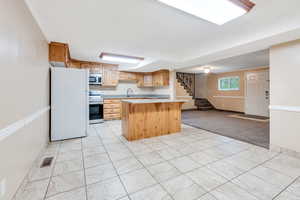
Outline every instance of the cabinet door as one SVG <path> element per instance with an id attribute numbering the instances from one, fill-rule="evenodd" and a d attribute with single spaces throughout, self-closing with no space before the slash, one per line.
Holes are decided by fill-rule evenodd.
<path id="1" fill-rule="evenodd" d="M 144 79 L 143 81 L 144 77 L 142 73 L 137 73 L 136 75 L 137 83 L 137 87 L 143 87 L 144 83 Z"/>
<path id="2" fill-rule="evenodd" d="M 148 73 L 150 74 L 146 73 L 148 74 L 144 74 L 144 79 L 143 77 L 144 81 L 144 87 L 152 87 L 153 85 L 153 79 L 152 74 Z"/>
<path id="3" fill-rule="evenodd" d="M 118 66 L 114 65 L 103 64 L 103 86 L 117 86 L 119 81 L 119 75 Z"/>
<path id="4" fill-rule="evenodd" d="M 168 86 L 169 84 L 169 71 L 167 70 L 159 70 L 161 71 L 154 72 L 153 75 L 153 85 L 156 87 Z"/>
<path id="5" fill-rule="evenodd" d="M 161 84 L 161 74 L 157 72 L 154 72 L 153 75 L 153 86 L 155 87 L 159 87 Z"/>
<path id="6" fill-rule="evenodd" d="M 89 69 L 91 66 L 91 64 L 89 63 L 81 63 L 81 68 L 85 69 Z"/>
<path id="7" fill-rule="evenodd" d="M 81 63 L 77 61 L 70 60 L 69 64 L 68 62 L 68 67 L 72 68 L 76 68 L 80 69 L 81 67 Z"/>
<path id="8" fill-rule="evenodd" d="M 120 71 L 119 74 L 119 80 L 128 81 L 136 81 L 137 79 L 136 74 L 133 72 L 128 72 Z"/>
<path id="9" fill-rule="evenodd" d="M 130 71 L 128 77 L 129 75 L 129 80 L 136 81 L 137 78 L 135 73 L 131 72 Z"/>
<path id="10" fill-rule="evenodd" d="M 63 43 L 59 43 L 53 42 L 49 44 L 49 61 L 52 62 L 60 62 L 65 63 L 65 64 L 69 62 L 70 58 L 69 57 L 69 52 L 68 45 Z"/>
<path id="11" fill-rule="evenodd" d="M 167 70 L 163 70 L 159 72 L 161 73 L 160 79 L 161 78 L 160 82 L 161 86 L 168 86 L 169 84 L 169 71 Z"/>
<path id="12" fill-rule="evenodd" d="M 96 63 L 98 64 L 94 63 L 96 64 L 92 64 L 89 69 L 90 69 L 90 73 L 102 74 L 103 73 L 103 69 L 102 64 L 98 63 L 100 64 Z"/>
<path id="13" fill-rule="evenodd" d="M 110 73 L 111 73 L 111 77 L 110 82 L 112 86 L 117 86 L 119 82 L 119 71 L 115 70 L 111 70 Z"/>
<path id="14" fill-rule="evenodd" d="M 129 80 L 129 73 L 127 72 L 120 71 L 119 74 L 119 80 L 121 80 L 125 81 Z"/>

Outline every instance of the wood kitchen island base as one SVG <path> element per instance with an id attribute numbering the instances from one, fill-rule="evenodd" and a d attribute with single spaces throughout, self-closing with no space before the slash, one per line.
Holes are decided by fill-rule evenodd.
<path id="1" fill-rule="evenodd" d="M 181 132 L 181 107 L 184 101 L 170 100 L 152 100 L 122 100 L 122 133 L 125 138 L 130 141 L 135 140 L 146 138 L 165 135 L 172 133 Z"/>

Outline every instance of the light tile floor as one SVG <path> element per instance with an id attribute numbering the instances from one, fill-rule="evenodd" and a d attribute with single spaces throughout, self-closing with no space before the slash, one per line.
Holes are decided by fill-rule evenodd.
<path id="1" fill-rule="evenodd" d="M 272 152 L 262 148 L 208 132 L 203 130 L 183 125 L 182 132 L 159 137 L 129 142 L 121 136 L 121 121 L 110 121 L 100 124 L 91 126 L 88 131 L 88 137 L 84 138 L 51 143 L 34 165 L 28 176 L 15 195 L 14 200 L 249 200 L 300 200 L 300 160 L 277 152 Z M 54 159 L 52 166 L 39 169 L 42 159 L 53 155 Z"/>

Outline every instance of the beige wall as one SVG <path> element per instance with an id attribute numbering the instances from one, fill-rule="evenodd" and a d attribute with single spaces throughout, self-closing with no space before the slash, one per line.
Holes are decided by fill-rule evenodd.
<path id="1" fill-rule="evenodd" d="M 208 75 L 207 80 L 207 96 L 209 101 L 213 104 L 215 108 L 223 110 L 226 110 L 240 112 L 244 112 L 245 83 L 245 73 L 248 72 L 259 71 L 268 69 L 267 67 L 263 67 L 261 68 L 250 70 L 244 70 L 231 72 L 216 74 L 212 74 Z M 232 91 L 222 91 L 218 90 L 218 79 L 224 77 L 230 77 L 232 76 L 238 76 L 240 79 L 240 90 Z"/>
<path id="2" fill-rule="evenodd" d="M 206 74 L 196 74 L 195 77 L 195 96 L 198 98 L 207 98 L 207 81 L 208 75 Z"/>
<path id="3" fill-rule="evenodd" d="M 282 148 L 295 151 L 300 152 L 300 108 L 300 93 L 299 95 L 300 87 L 299 81 L 300 67 L 300 58 L 299 54 L 300 50 L 300 40 L 291 42 L 272 47 L 270 51 L 270 95 L 271 112 L 270 115 L 271 118 L 270 123 L 270 140 L 271 146 L 281 147 Z M 276 109 L 272 109 L 272 107 L 277 107 Z"/>
<path id="4" fill-rule="evenodd" d="M 6 179 L 6 192 L 4 197 L 0 199 L 10 200 L 12 196 L 32 165 L 34 161 L 46 144 L 48 140 L 49 128 L 49 112 L 46 112 L 36 119 L 7 137 L 3 137 L 3 129 L 21 120 L 31 117 L 39 111 L 49 106 L 49 76 L 48 51 L 48 47 L 44 37 L 24 2 L 17 0 L 0 0 L 1 7 L 0 18 L 0 89 L 1 93 L 0 106 L 1 113 L 0 118 L 0 156 L 1 160 L 0 169 L 0 182 Z"/>

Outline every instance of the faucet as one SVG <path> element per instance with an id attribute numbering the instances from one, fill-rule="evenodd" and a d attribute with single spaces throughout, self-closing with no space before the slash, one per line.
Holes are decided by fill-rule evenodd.
<path id="1" fill-rule="evenodd" d="M 133 92 L 134 92 L 132 88 L 128 88 L 126 92 L 127 93 L 127 97 L 131 96 L 130 95 L 129 93 L 133 94 Z"/>

